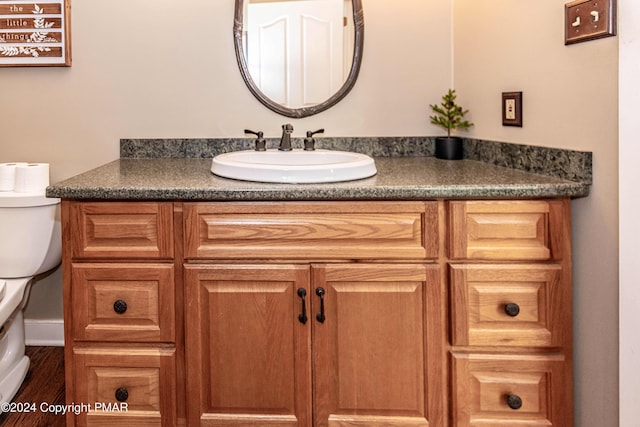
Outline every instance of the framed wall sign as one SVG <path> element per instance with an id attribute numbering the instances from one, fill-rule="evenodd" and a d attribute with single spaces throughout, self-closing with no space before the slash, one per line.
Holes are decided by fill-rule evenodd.
<path id="1" fill-rule="evenodd" d="M 13 0 L 0 0 L 0 67 L 15 66 L 71 66 L 70 39 L 70 0 L 49 0 L 35 1 Z"/>

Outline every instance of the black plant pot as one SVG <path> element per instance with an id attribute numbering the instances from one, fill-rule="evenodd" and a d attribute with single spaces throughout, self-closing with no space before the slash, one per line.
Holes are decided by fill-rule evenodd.
<path id="1" fill-rule="evenodd" d="M 436 137 L 435 157 L 439 159 L 452 160 L 459 160 L 463 158 L 463 142 L 462 138 L 458 137 Z"/>

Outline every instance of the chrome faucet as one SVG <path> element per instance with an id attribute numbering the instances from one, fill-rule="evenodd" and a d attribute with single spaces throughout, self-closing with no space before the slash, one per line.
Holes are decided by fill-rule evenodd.
<path id="1" fill-rule="evenodd" d="M 283 132 L 278 150 L 282 151 L 290 151 L 292 150 L 291 143 L 291 134 L 293 131 L 293 126 L 289 124 L 282 125 Z"/>

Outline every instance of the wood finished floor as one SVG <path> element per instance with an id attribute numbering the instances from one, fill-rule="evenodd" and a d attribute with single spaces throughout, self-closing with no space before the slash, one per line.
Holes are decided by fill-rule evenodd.
<path id="1" fill-rule="evenodd" d="M 0 426 L 5 427 L 65 427 L 65 417 L 61 415 L 55 415 L 48 413 L 43 413 L 39 411 L 41 403 L 56 404 L 64 404 L 65 398 L 64 375 L 64 356 L 62 347 L 26 347 L 26 353 L 31 359 L 30 367 L 24 382 L 13 401 L 18 402 L 34 402 L 38 410 L 34 413 L 6 413 L 0 415 Z"/>

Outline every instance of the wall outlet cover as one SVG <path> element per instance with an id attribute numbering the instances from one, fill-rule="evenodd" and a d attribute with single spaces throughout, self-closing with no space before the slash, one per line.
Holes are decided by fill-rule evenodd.
<path id="1" fill-rule="evenodd" d="M 522 92 L 502 92 L 502 122 L 503 126 L 511 126 L 522 127 L 523 123 L 522 114 L 523 105 L 522 100 Z"/>

